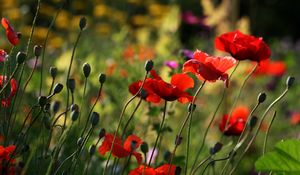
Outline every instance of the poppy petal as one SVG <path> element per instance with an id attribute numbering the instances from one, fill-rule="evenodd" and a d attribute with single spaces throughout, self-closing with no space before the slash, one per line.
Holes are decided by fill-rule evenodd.
<path id="1" fill-rule="evenodd" d="M 179 89 L 183 91 L 187 90 L 187 89 L 195 87 L 194 86 L 194 80 L 186 74 L 174 74 L 171 79 L 171 84 L 175 86 Z"/>

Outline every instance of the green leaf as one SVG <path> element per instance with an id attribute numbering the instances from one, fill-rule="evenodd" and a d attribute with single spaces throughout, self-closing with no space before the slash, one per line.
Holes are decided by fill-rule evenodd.
<path id="1" fill-rule="evenodd" d="M 266 155 L 261 157 L 256 161 L 255 166 L 257 171 L 266 172 L 270 172 L 271 170 L 274 174 L 287 175 L 295 175 L 300 174 L 300 140 L 285 140 L 287 141 L 282 141 L 276 144 L 275 147 L 274 151 L 264 154 Z"/>

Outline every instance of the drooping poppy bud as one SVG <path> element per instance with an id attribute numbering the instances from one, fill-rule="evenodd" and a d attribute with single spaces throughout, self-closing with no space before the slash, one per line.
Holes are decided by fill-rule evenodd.
<path id="1" fill-rule="evenodd" d="M 28 55 L 24 52 L 18 52 L 17 57 L 16 55 L 17 62 L 18 64 L 22 64 L 25 60 L 27 56 Z"/>
<path id="2" fill-rule="evenodd" d="M 148 72 L 152 70 L 154 63 L 152 60 L 147 60 L 145 64 L 145 70 Z"/>
<path id="3" fill-rule="evenodd" d="M 64 86 L 60 83 L 58 83 L 54 86 L 54 89 L 53 93 L 56 94 L 60 93 L 62 91 L 63 87 Z"/>
<path id="4" fill-rule="evenodd" d="M 91 68 L 89 64 L 88 63 L 84 63 L 82 69 L 83 67 L 83 71 L 84 75 L 86 78 L 89 77 L 91 70 Z"/>
<path id="5" fill-rule="evenodd" d="M 81 17 L 79 22 L 79 26 L 82 31 L 86 26 L 86 18 L 85 17 Z"/>
<path id="6" fill-rule="evenodd" d="M 99 80 L 100 84 L 104 84 L 104 83 L 106 80 L 106 75 L 101 73 L 99 76 Z"/>

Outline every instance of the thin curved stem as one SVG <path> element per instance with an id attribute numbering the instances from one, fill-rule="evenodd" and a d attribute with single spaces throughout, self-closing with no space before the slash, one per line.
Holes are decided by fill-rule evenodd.
<path id="1" fill-rule="evenodd" d="M 196 168 L 192 170 L 191 175 L 194 175 L 202 165 L 210 159 L 211 159 L 212 155 L 210 155 L 207 157 L 198 164 Z"/>

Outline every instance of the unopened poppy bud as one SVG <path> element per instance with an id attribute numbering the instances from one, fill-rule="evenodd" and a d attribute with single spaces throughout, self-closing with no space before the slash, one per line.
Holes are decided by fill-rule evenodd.
<path id="1" fill-rule="evenodd" d="M 77 120 L 79 115 L 79 111 L 75 110 L 74 109 L 71 113 L 71 119 L 73 122 Z"/>
<path id="2" fill-rule="evenodd" d="M 76 104 L 72 104 L 71 107 L 71 111 L 79 111 L 79 106 Z"/>
<path id="3" fill-rule="evenodd" d="M 96 112 L 92 112 L 91 117 L 91 121 L 90 119 L 92 126 L 93 126 L 97 125 L 99 121 L 99 114 Z"/>
<path id="4" fill-rule="evenodd" d="M 56 94 L 60 93 L 62 90 L 63 89 L 63 85 L 61 83 L 57 83 L 54 87 L 53 93 Z"/>
<path id="5" fill-rule="evenodd" d="M 146 98 L 148 94 L 147 91 L 142 88 L 140 93 L 140 97 L 143 99 L 145 99 Z"/>
<path id="6" fill-rule="evenodd" d="M 250 129 L 253 129 L 257 123 L 258 118 L 256 116 L 252 116 L 249 122 L 249 125 Z"/>
<path id="7" fill-rule="evenodd" d="M 188 106 L 188 112 L 191 112 L 195 110 L 196 106 L 195 104 L 190 103 Z"/>
<path id="8" fill-rule="evenodd" d="M 57 68 L 55 67 L 50 67 L 49 71 L 52 78 L 53 78 L 54 80 L 57 75 Z"/>
<path id="9" fill-rule="evenodd" d="M 286 81 L 286 85 L 288 89 L 294 84 L 295 78 L 290 76 L 289 76 Z"/>
<path id="10" fill-rule="evenodd" d="M 43 107 L 44 106 L 47 104 L 47 97 L 45 96 L 40 96 L 39 98 L 38 96 L 38 101 L 39 105 Z"/>
<path id="11" fill-rule="evenodd" d="M 83 67 L 83 71 L 84 75 L 86 78 L 89 77 L 91 70 L 91 68 L 89 64 L 88 63 L 84 63 L 82 69 Z"/>
<path id="12" fill-rule="evenodd" d="M 175 173 L 175 175 L 180 175 L 182 170 L 182 168 L 178 166 L 176 166 Z M 168 165 L 171 166 L 173 165 Z"/>
<path id="13" fill-rule="evenodd" d="M 258 95 L 258 99 L 257 99 L 259 103 L 263 103 L 266 99 L 266 97 L 267 97 L 265 93 L 261 93 Z"/>
<path id="14" fill-rule="evenodd" d="M 34 54 L 37 58 L 41 55 L 42 51 L 42 46 L 39 45 L 35 45 L 34 48 Z"/>
<path id="15" fill-rule="evenodd" d="M 71 93 L 73 93 L 75 89 L 75 79 L 71 78 L 72 79 L 68 79 L 67 84 L 67 88 L 70 89 Z"/>
<path id="16" fill-rule="evenodd" d="M 86 26 L 86 18 L 85 17 L 81 17 L 80 19 L 79 26 L 82 31 Z"/>
<path id="17" fill-rule="evenodd" d="M 99 80 L 100 84 L 103 84 L 106 80 L 106 75 L 101 73 L 99 76 Z"/>
<path id="18" fill-rule="evenodd" d="M 99 132 L 99 135 L 98 135 L 100 139 L 104 137 L 106 133 L 106 130 L 103 128 L 101 128 Z"/>
<path id="19" fill-rule="evenodd" d="M 18 64 L 22 64 L 25 60 L 27 56 L 28 55 L 24 52 L 18 52 L 16 57 L 17 61 Z"/>
<path id="20" fill-rule="evenodd" d="M 145 70 L 148 72 L 152 70 L 154 63 L 152 60 L 147 60 L 145 64 Z"/>
<path id="21" fill-rule="evenodd" d="M 177 146 L 181 144 L 183 138 L 180 136 L 176 135 L 175 144 L 176 146 L 177 144 Z"/>
<path id="22" fill-rule="evenodd" d="M 169 151 L 165 151 L 163 156 L 165 161 L 168 162 L 172 153 Z"/>
<path id="23" fill-rule="evenodd" d="M 84 140 L 81 136 L 80 138 L 78 138 L 77 142 L 77 146 L 80 147 L 82 146 Z"/>
<path id="24" fill-rule="evenodd" d="M 140 145 L 141 150 L 144 154 L 148 153 L 149 149 L 148 144 L 146 142 L 142 142 L 141 147 Z"/>
<path id="25" fill-rule="evenodd" d="M 60 108 L 60 101 L 54 101 L 51 105 L 51 110 L 55 115 L 57 113 Z"/>
<path id="26" fill-rule="evenodd" d="M 214 145 L 215 146 L 210 149 L 210 154 L 213 155 L 220 151 L 222 148 L 223 144 L 219 142 L 218 142 Z"/>
<path id="27" fill-rule="evenodd" d="M 94 144 L 89 147 L 89 153 L 91 157 L 95 152 L 96 148 L 96 146 Z"/>

